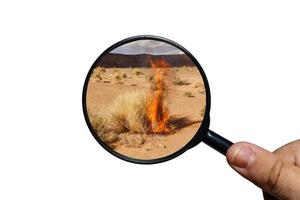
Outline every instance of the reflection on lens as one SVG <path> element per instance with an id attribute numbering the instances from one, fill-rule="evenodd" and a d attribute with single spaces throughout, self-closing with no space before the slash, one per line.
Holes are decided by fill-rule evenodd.
<path id="1" fill-rule="evenodd" d="M 144 39 L 127 43 L 120 46 L 103 56 L 95 66 L 89 79 L 86 97 L 86 102 L 89 121 L 98 137 L 113 150 L 125 156 L 142 160 L 162 158 L 174 153 L 183 147 L 194 137 L 200 126 L 204 116 L 206 100 L 204 82 L 198 69 L 189 57 L 176 47 L 164 42 L 148 39 Z"/>

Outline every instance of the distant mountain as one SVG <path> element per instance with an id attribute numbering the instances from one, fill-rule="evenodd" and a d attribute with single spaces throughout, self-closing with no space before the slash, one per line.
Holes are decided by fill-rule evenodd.
<path id="1" fill-rule="evenodd" d="M 97 65 L 99 66 L 106 67 L 120 67 L 124 68 L 129 67 L 149 67 L 150 65 L 149 61 L 151 60 L 158 59 L 163 59 L 167 62 L 173 67 L 180 66 L 193 66 L 195 65 L 189 57 L 185 54 L 160 55 L 143 54 L 133 55 L 118 54 L 112 53 L 108 53 L 101 59 Z"/>

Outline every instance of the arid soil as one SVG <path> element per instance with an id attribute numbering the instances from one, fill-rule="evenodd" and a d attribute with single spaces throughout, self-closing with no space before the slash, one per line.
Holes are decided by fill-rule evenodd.
<path id="1" fill-rule="evenodd" d="M 173 123 L 177 127 L 176 130 L 169 134 L 149 134 L 143 137 L 144 139 L 140 145 L 136 146 L 131 146 L 125 145 L 119 141 L 111 145 L 115 151 L 127 156 L 139 159 L 154 159 L 167 156 L 177 151 L 186 145 L 193 137 L 199 128 L 201 124 L 205 110 L 205 91 L 203 81 L 197 68 L 195 67 L 175 67 L 170 69 L 171 72 L 169 77 L 168 84 L 167 96 L 166 100 L 169 110 L 170 118 L 175 119 Z M 101 80 L 96 77 L 91 78 L 88 85 L 87 96 L 87 106 L 91 111 L 100 112 L 103 107 L 108 106 L 113 101 L 115 97 L 122 93 L 130 91 L 136 91 L 149 90 L 150 84 L 148 78 L 151 73 L 151 69 L 147 68 L 105 68 L 105 72 L 101 75 Z M 127 74 L 124 77 L 116 78 L 115 73 Z M 186 120 L 179 120 L 183 118 Z"/>

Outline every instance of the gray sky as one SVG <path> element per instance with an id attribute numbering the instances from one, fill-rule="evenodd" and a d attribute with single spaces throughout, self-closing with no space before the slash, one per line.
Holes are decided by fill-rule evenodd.
<path id="1" fill-rule="evenodd" d="M 179 54 L 183 54 L 183 52 L 177 48 L 171 45 L 164 42 L 157 41 L 153 40 L 148 40 L 144 39 L 146 40 L 140 40 L 128 43 L 121 46 L 111 51 L 111 53 L 126 54 L 145 54 L 162 55 Z"/>

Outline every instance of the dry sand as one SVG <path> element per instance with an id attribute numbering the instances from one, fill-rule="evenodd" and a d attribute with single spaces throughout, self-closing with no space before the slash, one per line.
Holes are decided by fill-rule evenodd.
<path id="1" fill-rule="evenodd" d="M 141 146 L 137 147 L 128 147 L 119 142 L 114 144 L 114 150 L 126 156 L 141 159 L 154 159 L 167 156 L 175 152 L 185 146 L 193 137 L 199 128 L 202 122 L 205 106 L 205 91 L 203 81 L 197 68 L 194 67 L 171 68 L 170 80 L 168 83 L 168 93 L 166 101 L 169 108 L 169 113 L 171 117 L 186 117 L 193 123 L 190 123 L 181 127 L 173 133 L 168 135 L 154 134 L 149 134 Z M 147 68 L 106 68 L 106 72 L 103 73 L 101 81 L 96 78 L 91 78 L 88 85 L 87 96 L 87 107 L 93 111 L 101 112 L 101 108 L 102 108 L 108 105 L 113 101 L 115 97 L 124 92 L 139 90 L 149 90 L 150 84 L 146 79 L 147 75 L 151 74 L 151 69 Z M 122 79 L 121 81 L 117 81 L 113 78 L 117 71 L 126 74 L 127 77 Z M 177 85 L 172 82 L 177 78 L 188 81 L 189 85 Z M 136 75 L 136 71 L 142 72 L 142 75 Z M 189 96 L 186 92 L 190 92 L 192 97 Z"/>

